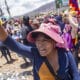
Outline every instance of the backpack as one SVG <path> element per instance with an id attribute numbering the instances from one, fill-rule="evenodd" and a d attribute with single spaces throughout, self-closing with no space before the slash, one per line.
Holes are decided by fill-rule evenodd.
<path id="1" fill-rule="evenodd" d="M 68 69 L 68 74 L 69 80 L 73 80 L 73 77 L 71 67 L 70 60 L 69 55 L 70 57 L 69 53 L 70 52 L 66 53 L 65 52 L 67 63 L 66 61 L 66 66 Z"/>

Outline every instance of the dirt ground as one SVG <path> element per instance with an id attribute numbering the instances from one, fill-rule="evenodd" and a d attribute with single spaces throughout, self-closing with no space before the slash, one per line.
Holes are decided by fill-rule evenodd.
<path id="1" fill-rule="evenodd" d="M 25 68 L 25 69 L 20 67 L 22 63 L 23 65 L 24 61 L 22 58 L 23 57 L 18 56 L 16 53 L 12 52 L 11 51 L 12 55 L 11 53 L 13 59 L 14 59 L 16 60 L 12 63 L 8 64 L 6 64 L 6 61 L 4 57 L 1 57 L 1 52 L 0 55 L 0 74 L 3 73 L 17 73 L 15 74 L 19 73 L 18 74 L 27 72 L 28 77 L 27 75 L 28 78 L 29 76 L 29 80 L 33 80 L 32 71 L 32 65 L 29 66 Z M 79 62 L 78 68 L 80 69 L 80 64 Z M 26 78 L 25 80 L 27 80 Z M 10 78 L 10 80 L 11 80 L 11 79 Z"/>
<path id="2" fill-rule="evenodd" d="M 13 73 L 18 73 L 18 74 L 22 73 L 27 72 L 29 77 L 30 77 L 30 80 L 33 80 L 33 76 L 29 73 L 32 73 L 32 66 L 31 65 L 25 68 L 25 69 L 20 67 L 22 63 L 23 65 L 24 61 L 22 58 L 22 57 L 19 56 L 13 52 L 10 52 L 13 54 L 11 54 L 13 59 L 15 59 L 15 61 L 13 63 L 7 64 L 5 58 L 3 57 L 1 57 L 1 52 L 0 55 L 0 73 L 7 73 L 7 72 L 11 73 L 15 72 Z"/>

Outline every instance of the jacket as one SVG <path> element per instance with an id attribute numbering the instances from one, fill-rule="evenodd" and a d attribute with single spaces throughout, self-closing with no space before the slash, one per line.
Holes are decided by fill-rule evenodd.
<path id="1" fill-rule="evenodd" d="M 8 36 L 6 40 L 4 42 L 5 45 L 9 47 L 9 48 L 17 53 L 25 56 L 29 58 L 33 61 L 33 72 L 34 80 L 55 80 L 53 75 L 51 73 L 48 67 L 47 67 L 45 62 L 46 58 L 47 57 L 44 57 L 40 56 L 38 51 L 36 47 L 32 47 L 26 46 L 14 40 L 9 36 Z M 80 80 L 78 72 L 75 61 L 71 53 L 72 52 L 66 52 L 65 49 L 61 48 L 56 48 L 58 49 L 58 53 L 59 67 L 60 65 L 59 69 L 56 74 L 62 79 L 60 80 L 71 80 L 69 77 L 68 72 L 69 74 L 69 69 L 71 69 L 72 73 L 71 73 L 73 76 L 73 80 Z M 70 62 L 70 66 L 69 64 Z M 67 55 L 68 54 L 70 55 Z M 66 57 L 67 56 L 69 57 Z"/>

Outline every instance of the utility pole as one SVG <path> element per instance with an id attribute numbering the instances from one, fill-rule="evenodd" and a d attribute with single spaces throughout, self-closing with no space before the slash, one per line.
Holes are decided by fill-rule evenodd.
<path id="1" fill-rule="evenodd" d="M 3 16 L 3 12 L 0 6 L 0 16 Z"/>
<path id="2" fill-rule="evenodd" d="M 6 0 L 5 1 L 6 8 L 10 18 L 11 18 L 11 16 L 10 12 L 9 7 Z"/>
<path id="3" fill-rule="evenodd" d="M 4 15 L 1 5 L 0 6 L 0 16 L 3 16 Z"/>

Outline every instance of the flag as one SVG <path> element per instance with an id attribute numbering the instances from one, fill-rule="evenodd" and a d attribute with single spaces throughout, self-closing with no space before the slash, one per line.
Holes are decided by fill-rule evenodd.
<path id="1" fill-rule="evenodd" d="M 80 15 L 80 0 L 69 0 L 69 4 L 70 8 L 74 11 L 77 11 Z"/>
<path id="2" fill-rule="evenodd" d="M 78 4 L 79 10 L 80 12 L 80 0 L 78 0 Z"/>

